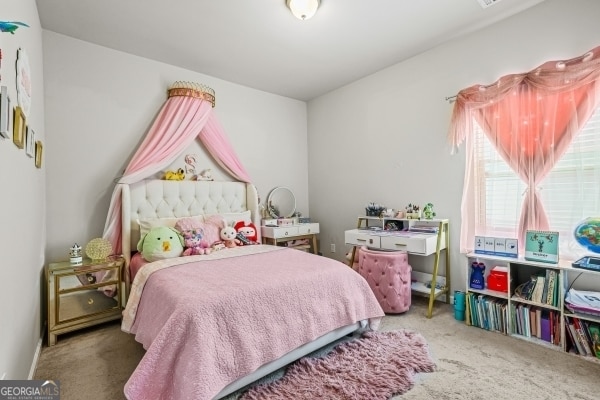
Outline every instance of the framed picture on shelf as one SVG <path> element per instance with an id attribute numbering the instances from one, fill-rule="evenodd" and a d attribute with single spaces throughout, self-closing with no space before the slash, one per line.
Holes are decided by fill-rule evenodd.
<path id="1" fill-rule="evenodd" d="M 24 148 L 25 141 L 25 137 L 26 123 L 25 116 L 20 106 L 14 107 L 13 141 L 14 143 L 20 149 Z"/>
<path id="2" fill-rule="evenodd" d="M 8 95 L 8 90 L 6 86 L 1 86 L 0 89 L 0 136 L 5 138 L 9 138 L 11 130 L 11 118 L 10 109 L 11 111 L 10 102 L 10 98 Z"/>
<path id="3" fill-rule="evenodd" d="M 30 127 L 28 125 L 26 132 L 26 143 L 25 147 L 26 151 L 26 155 L 33 158 L 35 155 L 35 134 L 34 130 Z"/>
<path id="4" fill-rule="evenodd" d="M 35 144 L 35 165 L 37 168 L 41 168 L 42 166 L 43 152 L 43 145 L 41 141 L 36 141 Z"/>
<path id="5" fill-rule="evenodd" d="M 526 260 L 554 263 L 558 263 L 559 259 L 559 248 L 558 244 L 559 238 L 559 233 L 555 231 L 546 231 L 526 230 L 525 256 L 524 254 Z"/>

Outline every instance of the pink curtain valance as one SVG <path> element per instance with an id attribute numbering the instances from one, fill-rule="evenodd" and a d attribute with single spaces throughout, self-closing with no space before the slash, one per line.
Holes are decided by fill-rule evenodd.
<path id="1" fill-rule="evenodd" d="M 570 96 L 563 92 L 574 90 L 580 92 L 576 96 L 581 103 L 581 92 L 588 92 L 600 77 L 600 45 L 581 56 L 567 60 L 548 61 L 531 71 L 525 73 L 508 75 L 499 79 L 491 85 L 484 85 L 478 84 L 462 90 L 457 94 L 451 119 L 449 133 L 449 141 L 454 151 L 464 140 L 468 131 L 468 120 L 472 117 L 471 110 L 492 107 L 510 95 L 514 95 L 516 90 L 526 88 L 537 95 L 532 97 L 532 99 L 538 96 Z"/>

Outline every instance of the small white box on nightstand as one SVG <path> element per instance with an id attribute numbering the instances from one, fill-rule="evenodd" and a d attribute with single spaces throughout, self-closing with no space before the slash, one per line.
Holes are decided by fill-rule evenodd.
<path id="1" fill-rule="evenodd" d="M 263 225 L 266 226 L 278 226 L 277 221 L 277 219 L 266 219 L 264 220 L 263 221 Z"/>

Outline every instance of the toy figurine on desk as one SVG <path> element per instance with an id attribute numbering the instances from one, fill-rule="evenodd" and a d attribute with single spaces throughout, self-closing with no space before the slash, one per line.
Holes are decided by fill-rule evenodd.
<path id="1" fill-rule="evenodd" d="M 436 216 L 436 214 L 433 210 L 433 204 L 431 203 L 427 203 L 423 208 L 422 214 L 424 219 L 434 219 L 432 218 Z"/>
<path id="2" fill-rule="evenodd" d="M 485 288 L 484 277 L 484 272 L 486 267 L 484 263 L 480 262 L 473 262 L 471 266 L 472 270 L 471 269 L 470 282 L 470 288 L 477 289 L 481 290 Z"/>

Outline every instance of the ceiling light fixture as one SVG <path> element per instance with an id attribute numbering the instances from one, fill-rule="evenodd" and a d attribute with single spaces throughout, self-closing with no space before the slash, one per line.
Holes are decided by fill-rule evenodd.
<path id="1" fill-rule="evenodd" d="M 286 0 L 288 8 L 290 9 L 293 15 L 299 19 L 303 20 L 307 20 L 314 16 L 320 4 L 320 0 Z"/>

